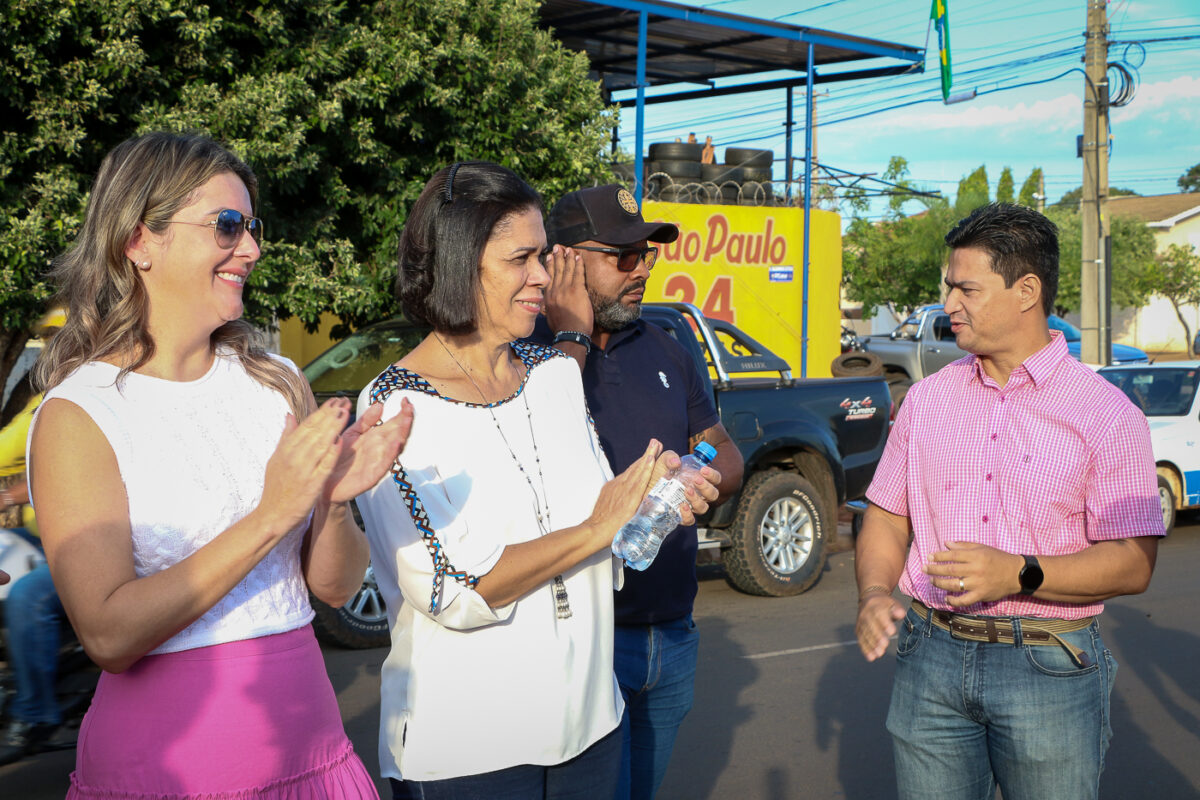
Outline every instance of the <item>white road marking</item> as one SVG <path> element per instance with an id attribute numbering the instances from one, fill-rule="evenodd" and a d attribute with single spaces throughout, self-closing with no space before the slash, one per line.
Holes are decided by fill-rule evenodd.
<path id="1" fill-rule="evenodd" d="M 807 647 L 753 654 L 741 656 L 746 659 L 762 659 L 781 656 L 801 654 L 810 652 L 858 645 L 857 640 L 850 640 L 846 641 L 812 646 Z M 898 638 L 894 636 L 890 640 Z"/>

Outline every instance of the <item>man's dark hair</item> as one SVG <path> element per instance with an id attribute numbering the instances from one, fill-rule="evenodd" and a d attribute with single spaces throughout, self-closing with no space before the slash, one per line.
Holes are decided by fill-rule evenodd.
<path id="1" fill-rule="evenodd" d="M 429 180 L 408 216 L 399 244 L 399 266 L 394 292 L 409 319 L 431 325 L 436 331 L 454 334 L 469 333 L 475 331 L 479 288 L 479 269 L 484 249 L 496 226 L 512 215 L 530 209 L 545 211 L 539 194 L 512 171 L 491 162 L 469 161 L 442 168 Z"/>
<path id="2" fill-rule="evenodd" d="M 1025 274 L 1032 274 L 1040 279 L 1042 287 L 1042 306 L 1047 317 L 1053 313 L 1058 284 L 1059 249 L 1056 226 L 1045 216 L 1027 207 L 1006 203 L 993 203 L 977 209 L 960 221 L 945 237 L 945 243 L 952 249 L 977 248 L 990 254 L 992 271 L 1004 278 L 1005 287 L 1010 287 Z"/>

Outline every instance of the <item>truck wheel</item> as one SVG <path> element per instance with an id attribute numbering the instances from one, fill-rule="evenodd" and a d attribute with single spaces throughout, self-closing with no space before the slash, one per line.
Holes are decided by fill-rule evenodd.
<path id="1" fill-rule="evenodd" d="M 1168 535 L 1172 530 L 1174 525 L 1176 514 L 1176 502 L 1173 490 L 1170 482 L 1163 475 L 1158 475 L 1157 479 L 1158 489 L 1164 527 Z"/>
<path id="2" fill-rule="evenodd" d="M 345 606 L 334 608 L 312 597 L 311 601 L 315 614 L 313 626 L 319 640 L 325 643 L 351 649 L 359 649 L 381 647 L 390 644 L 390 635 L 385 603 L 377 585 L 372 567 L 368 565 L 362 585 L 359 590 Z"/>
<path id="3" fill-rule="evenodd" d="M 817 582 L 825 565 L 827 541 L 826 522 L 830 517 L 826 514 L 820 495 L 809 481 L 794 472 L 770 470 L 754 474 L 746 484 L 730 530 L 731 545 L 722 555 L 727 580 L 734 587 L 749 594 L 764 596 L 791 596 L 805 591 Z"/>
<path id="4" fill-rule="evenodd" d="M 889 389 L 895 409 L 898 413 L 900 407 L 912 385 L 912 381 L 905 380 L 889 384 Z"/>
<path id="5" fill-rule="evenodd" d="M 834 377 L 870 377 L 883 375 L 883 363 L 877 354 L 865 351 L 849 351 L 834 358 L 831 365 L 831 372 Z"/>

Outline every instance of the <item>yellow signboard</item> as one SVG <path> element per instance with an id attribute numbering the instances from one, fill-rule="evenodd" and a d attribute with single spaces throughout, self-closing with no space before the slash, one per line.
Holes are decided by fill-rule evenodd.
<path id="1" fill-rule="evenodd" d="M 730 321 L 790 363 L 795 376 L 801 376 L 804 336 L 803 208 L 788 207 L 753 207 L 645 202 L 643 209 L 644 219 L 677 223 L 681 234 L 675 242 L 660 246 L 660 253 L 646 288 L 646 301 L 688 302 L 699 306 L 706 316 Z M 840 351 L 840 315 L 841 248 L 840 217 L 834 212 L 813 209 L 810 232 L 810 267 L 808 272 L 806 376 L 831 377 L 830 364 Z"/>

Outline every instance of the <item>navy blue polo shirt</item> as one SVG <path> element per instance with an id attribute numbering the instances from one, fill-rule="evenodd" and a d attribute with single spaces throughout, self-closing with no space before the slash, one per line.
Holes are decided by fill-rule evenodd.
<path id="1" fill-rule="evenodd" d="M 711 385 L 706 376 L 699 374 L 692 358 L 678 342 L 659 326 L 639 320 L 610 335 L 606 350 L 593 345 L 582 374 L 586 398 L 601 442 L 614 474 L 619 474 L 644 453 L 650 438 L 657 438 L 664 447 L 683 455 L 688 452 L 690 437 L 716 425 L 720 421 L 711 397 Z M 694 526 L 681 526 L 664 539 L 659 555 L 643 573 L 626 567 L 623 589 L 615 594 L 615 622 L 620 625 L 642 625 L 676 620 L 691 614 L 698 586 L 696 575 L 697 538 Z M 550 345 L 554 335 L 541 316 L 530 339 Z"/>

